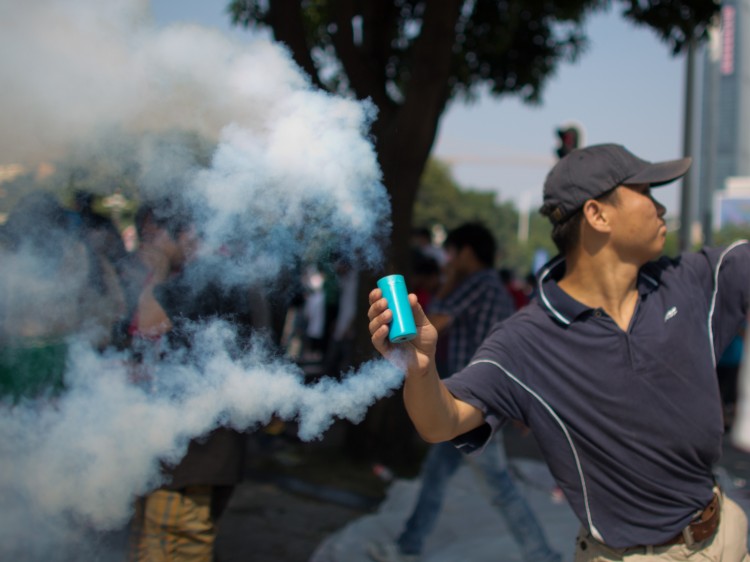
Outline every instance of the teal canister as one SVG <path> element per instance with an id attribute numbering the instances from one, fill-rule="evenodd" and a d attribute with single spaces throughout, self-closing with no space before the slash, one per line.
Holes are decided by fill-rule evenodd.
<path id="1" fill-rule="evenodd" d="M 408 298 L 408 294 L 403 276 L 397 274 L 384 277 L 377 281 L 377 285 L 381 290 L 393 315 L 393 319 L 390 326 L 389 337 L 390 341 L 396 343 L 404 342 L 413 339 L 416 335 L 416 328 L 414 318 Z"/>

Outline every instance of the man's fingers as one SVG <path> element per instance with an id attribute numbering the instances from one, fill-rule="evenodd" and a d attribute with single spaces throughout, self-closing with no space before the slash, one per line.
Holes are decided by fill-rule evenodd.
<path id="1" fill-rule="evenodd" d="M 374 288 L 369 294 L 369 302 L 372 306 L 375 302 L 382 298 L 382 293 L 381 289 L 377 288 Z"/>
<path id="2" fill-rule="evenodd" d="M 368 317 L 371 321 L 376 317 L 384 312 L 388 308 L 386 299 L 379 296 L 373 299 L 373 293 L 370 293 L 370 307 L 368 310 Z M 380 293 L 379 289 L 376 290 Z"/>
<path id="3" fill-rule="evenodd" d="M 389 332 L 389 328 L 384 324 L 371 333 L 371 340 L 373 345 L 377 351 L 383 354 L 387 351 L 388 345 L 386 340 Z"/>
<path id="4" fill-rule="evenodd" d="M 389 331 L 389 324 L 393 319 L 392 313 L 388 307 L 387 300 L 382 296 L 382 292 L 378 287 L 369 293 L 370 308 L 368 310 L 368 317 L 370 321 L 368 326 L 371 336 L 372 343 L 376 350 L 384 355 L 388 350 L 389 346 L 387 339 Z"/>
<path id="5" fill-rule="evenodd" d="M 417 298 L 415 294 L 409 294 L 408 296 L 414 317 L 415 324 L 418 326 L 422 326 L 428 323 L 427 316 Z"/>
<path id="6" fill-rule="evenodd" d="M 385 310 L 371 318 L 369 325 L 369 330 L 372 335 L 379 329 L 383 326 L 387 325 L 391 322 L 392 318 L 392 312 L 386 308 Z M 371 312 L 373 307 L 370 308 Z"/>

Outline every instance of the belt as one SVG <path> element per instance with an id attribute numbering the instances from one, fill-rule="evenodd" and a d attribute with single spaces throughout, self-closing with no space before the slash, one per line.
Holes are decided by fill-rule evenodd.
<path id="1" fill-rule="evenodd" d="M 703 541 L 713 536 L 719 524 L 720 518 L 720 491 L 715 491 L 712 499 L 706 507 L 696 515 L 692 522 L 686 526 L 683 530 L 670 540 L 655 546 L 666 546 L 683 543 L 689 546 L 695 543 Z"/>

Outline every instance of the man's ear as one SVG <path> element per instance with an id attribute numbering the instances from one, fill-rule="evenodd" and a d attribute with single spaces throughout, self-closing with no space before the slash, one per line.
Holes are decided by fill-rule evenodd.
<path id="1" fill-rule="evenodd" d="M 609 208 L 601 202 L 594 199 L 590 199 L 585 202 L 582 209 L 584 220 L 591 228 L 598 232 L 607 233 L 611 231 L 611 226 Z"/>

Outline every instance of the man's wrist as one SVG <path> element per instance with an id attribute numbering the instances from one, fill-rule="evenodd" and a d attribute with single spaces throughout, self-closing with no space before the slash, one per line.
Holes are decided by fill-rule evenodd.
<path id="1" fill-rule="evenodd" d="M 437 371 L 434 355 L 431 359 L 429 364 L 421 368 L 418 366 L 413 366 L 407 370 L 406 375 L 408 379 L 417 380 L 424 380 L 432 376 L 439 378 Z"/>

